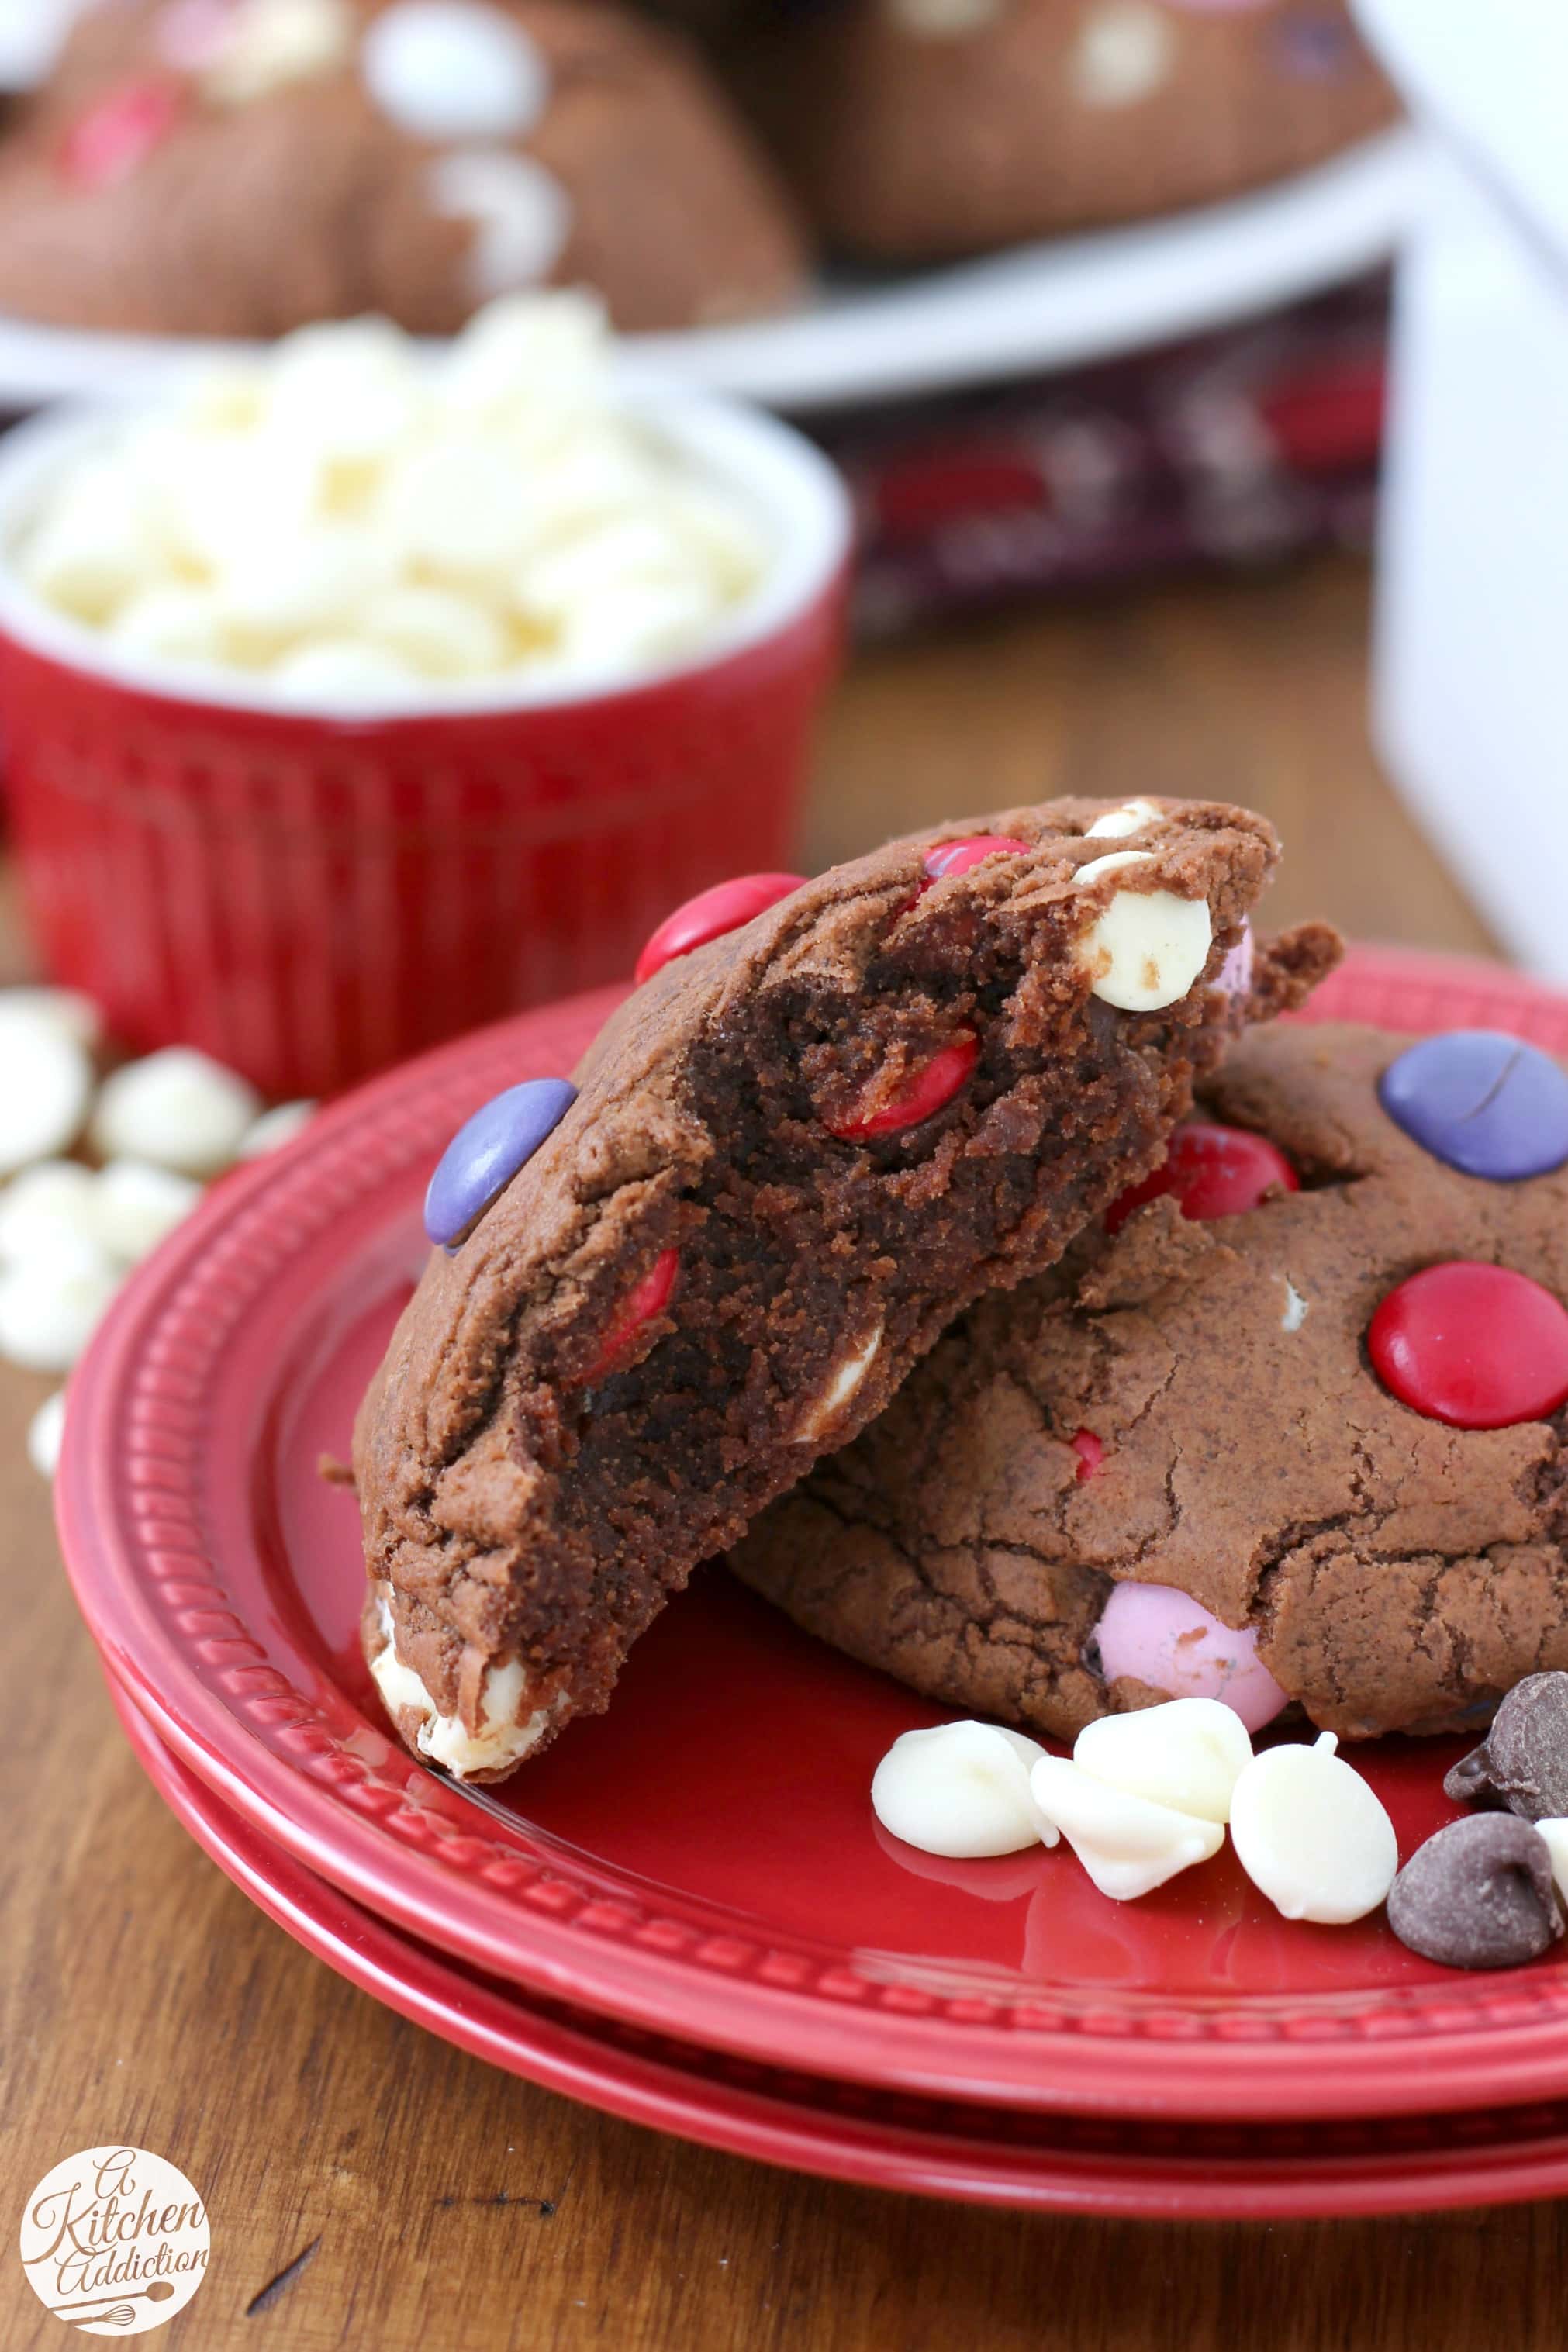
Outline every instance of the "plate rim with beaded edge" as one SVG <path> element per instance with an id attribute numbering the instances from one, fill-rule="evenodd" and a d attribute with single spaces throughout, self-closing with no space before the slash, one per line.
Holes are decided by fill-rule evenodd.
<path id="1" fill-rule="evenodd" d="M 837 1835 L 804 1848 L 825 1916 L 783 1924 L 713 1894 L 715 1866 L 753 1892 L 766 1843 L 714 1854 L 703 1815 L 648 1811 L 645 1833 L 666 1841 L 661 1872 L 627 1868 L 592 1849 L 626 1832 L 606 1800 L 567 1836 L 525 1812 L 530 1780 L 589 1739 L 625 1741 L 642 1727 L 625 1695 L 500 1790 L 459 1789 L 407 1756 L 382 1717 L 351 1632 L 334 1650 L 310 1620 L 310 1599 L 335 1575 L 343 1625 L 357 1616 L 360 1562 L 283 1533 L 292 1493 L 282 1430 L 306 1389 L 307 1325 L 331 1357 L 331 1318 L 409 1284 L 425 1250 L 417 1212 L 428 1170 L 462 1118 L 504 1085 L 571 1067 L 621 991 L 616 988 L 519 1016 L 419 1058 L 328 1108 L 294 1145 L 226 1181 L 121 1295 L 76 1373 L 56 1502 L 63 1550 L 80 1608 L 110 1670 L 174 1753 L 253 1826 L 373 1911 L 473 1968 L 680 2040 L 819 2075 L 1009 2107 L 1216 2121 L 1432 2113 L 1568 2095 L 1568 1946 L 1523 1969 L 1470 1978 L 1428 1966 L 1387 1941 L 1402 1970 L 1391 1982 L 1341 1966 L 1347 1931 L 1289 1927 L 1287 1961 L 1265 1993 L 1161 1989 L 964 1970 L 947 1956 L 845 1938 L 827 1880 L 860 1889 L 879 1864 L 862 1768 L 801 1788 L 801 1836 L 839 1807 Z M 1368 1020 L 1396 1030 L 1494 1025 L 1568 1051 L 1568 997 L 1499 967 L 1437 956 L 1358 949 L 1317 993 L 1308 1018 Z M 876 1708 L 894 1730 L 948 1714 L 795 1633 L 749 1595 L 803 1688 L 747 1689 L 748 1717 L 784 1705 L 815 1708 L 818 1675 L 837 1709 Z M 291 1473 L 300 1513 L 353 1506 L 318 1479 L 315 1453 Z M 664 1614 L 663 1673 L 690 1638 L 695 1591 Z M 1148 1906 L 1105 1906 L 1119 1936 L 1165 1935 Z M 651 1742 L 615 1760 L 614 1806 L 626 1814 L 626 1780 L 659 1761 Z M 549 1784 L 571 1796 L 602 1747 L 533 1785 L 536 1814 Z M 734 1780 L 730 1749 L 699 1768 Z M 788 1898 L 818 1902 L 796 1866 Z M 681 1885 L 682 1843 L 703 1889 Z M 679 1738 L 700 1742 L 706 1727 L 682 1715 Z"/>
<path id="2" fill-rule="evenodd" d="M 627 364 L 660 377 L 798 415 L 931 395 L 1092 364 L 1226 326 L 1327 290 L 1386 264 L 1415 214 L 1426 163 L 1418 133 L 1397 124 L 1303 172 L 1206 206 L 1025 245 L 959 263 L 821 285 L 815 301 L 777 318 L 624 337 L 619 349 Z M 0 312 L 0 406 L 20 411 L 50 401 L 147 390 L 202 362 L 243 357 L 258 345 L 61 328 Z"/>
<path id="3" fill-rule="evenodd" d="M 789 2074 L 559 2006 L 531 2002 L 515 1987 L 481 1979 L 363 1908 L 262 1836 L 167 1748 L 110 1675 L 110 1693 L 131 1746 L 157 1793 L 203 1851 L 277 1927 L 358 1990 L 468 2054 L 616 2117 L 738 2156 L 856 2185 L 1013 2210 L 1155 2220 L 1327 2219 L 1521 2202 L 1568 2191 L 1568 2104 L 1537 2103 L 1527 2108 L 1335 2123 L 1190 2125 L 954 2105 Z"/>

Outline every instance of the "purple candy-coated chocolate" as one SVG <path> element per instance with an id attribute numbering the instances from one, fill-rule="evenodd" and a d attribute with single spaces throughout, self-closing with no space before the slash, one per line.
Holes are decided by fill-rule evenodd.
<path id="1" fill-rule="evenodd" d="M 1254 943 L 1250 925 L 1244 924 L 1242 939 L 1227 954 L 1221 967 L 1215 984 L 1225 994 L 1238 998 L 1248 994 L 1252 985 L 1254 964 Z"/>
<path id="2" fill-rule="evenodd" d="M 541 1079 L 522 1083 L 492 1098 L 460 1129 L 443 1155 L 429 1182 L 425 1203 L 425 1229 L 431 1242 L 451 1251 L 553 1130 L 576 1097 L 576 1087 L 563 1079 Z"/>
<path id="3" fill-rule="evenodd" d="M 1215 1698 L 1233 1708 L 1249 1733 L 1262 1728 L 1289 1705 L 1289 1697 L 1257 1655 L 1257 1636 L 1252 1631 L 1229 1629 L 1184 1592 L 1160 1585 L 1124 1580 L 1114 1586 L 1095 1634 L 1103 1676 L 1108 1683 L 1125 1675 L 1173 1696 Z"/>
<path id="4" fill-rule="evenodd" d="M 1279 62 L 1287 71 L 1307 80 L 1329 80 L 1343 77 L 1356 68 L 1359 54 L 1356 37 L 1349 25 L 1320 9 L 1297 11 L 1286 18 L 1276 27 L 1275 47 Z"/>
<path id="5" fill-rule="evenodd" d="M 1384 1074 L 1379 1085 L 1380 1102 L 1391 1119 L 1434 1156 L 1468 1174 L 1498 1181 L 1513 1181 L 1545 1173 L 1568 1162 L 1568 1077 L 1545 1053 L 1503 1032 L 1456 1030 L 1424 1040 L 1397 1058 Z"/>

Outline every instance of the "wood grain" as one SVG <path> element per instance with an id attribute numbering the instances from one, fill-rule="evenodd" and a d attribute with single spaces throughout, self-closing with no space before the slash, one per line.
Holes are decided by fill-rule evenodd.
<path id="1" fill-rule="evenodd" d="M 180 2164 L 210 2203 L 213 2267 L 195 2303 L 151 2341 L 203 2352 L 270 2346 L 294 2352 L 533 2352 L 545 2346 L 649 2352 L 947 2352 L 955 2343 L 1053 2352 L 1470 2352 L 1493 2344 L 1557 2352 L 1568 2231 L 1559 2207 L 1361 2224 L 1201 2228 L 1021 2218 L 831 2187 L 658 2138 L 490 2071 L 384 2011 L 302 1953 L 232 1888 L 167 1816 L 124 1746 L 59 1570 L 45 1490 L 24 1463 L 23 1430 L 45 1383 L 0 1378 L 0 1523 L 6 1603 L 0 2009 L 0 2342 L 7 2351 L 63 2341 L 24 2285 L 13 2248 L 26 2191 L 62 2155 L 110 2138 L 144 2145 Z M 1349 564 L 1243 585 L 1172 589 L 1114 605 L 1013 617 L 861 659 L 831 715 L 810 832 L 814 861 L 858 849 L 892 828 L 1059 788 L 1191 791 L 1247 798 L 1282 824 L 1292 855 L 1277 912 L 1325 911 L 1364 935 L 1481 950 L 1486 937 L 1380 782 L 1363 732 L 1365 583 Z M 0 973 L 18 968 L 14 927 L 0 925 Z"/>

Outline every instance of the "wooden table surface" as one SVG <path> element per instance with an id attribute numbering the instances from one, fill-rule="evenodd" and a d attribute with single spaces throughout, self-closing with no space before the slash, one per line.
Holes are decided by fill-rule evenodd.
<path id="1" fill-rule="evenodd" d="M 0 1503 L 5 1604 L 0 2011 L 0 2343 L 6 2350 L 61 2340 L 24 2284 L 14 2250 L 26 2193 L 58 2159 L 88 2145 L 131 2141 L 179 2164 L 210 2206 L 210 2274 L 192 2305 L 151 2340 L 201 2352 L 274 2346 L 289 2352 L 495 2352 L 594 2346 L 626 2352 L 942 2352 L 957 2343 L 1052 2352 L 1450 2352 L 1561 2347 L 1568 2231 L 1556 2206 L 1368 2223 L 1185 2227 L 1016 2217 L 826 2185 L 655 2137 L 489 2070 L 384 2011 L 304 1954 L 220 1876 L 154 1798 L 120 1734 L 60 1572 L 45 1488 L 24 1462 L 22 1433 L 44 1383 L 0 1377 Z M 1276 912 L 1323 911 L 1363 936 L 1485 950 L 1484 931 L 1403 817 L 1371 760 L 1363 719 L 1366 594 L 1358 569 L 1336 562 L 1259 583 L 1184 586 L 1087 608 L 1011 616 L 863 658 L 840 695 L 824 741 L 809 844 L 814 861 L 860 849 L 887 829 L 1067 789 L 1121 794 L 1149 789 L 1237 796 L 1280 824 L 1289 858 Z M 15 921 L 0 920 L 5 960 L 22 970 Z"/>

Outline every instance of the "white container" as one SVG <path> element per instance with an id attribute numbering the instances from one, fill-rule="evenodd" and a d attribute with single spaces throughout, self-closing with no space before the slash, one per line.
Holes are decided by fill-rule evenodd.
<path id="1" fill-rule="evenodd" d="M 1356 0 L 1361 25 L 1428 131 L 1434 152 L 1429 188 L 1398 268 L 1388 470 L 1383 506 L 1374 668 L 1374 726 L 1381 752 L 1408 804 L 1506 947 L 1530 967 L 1568 982 L 1568 0 Z"/>

